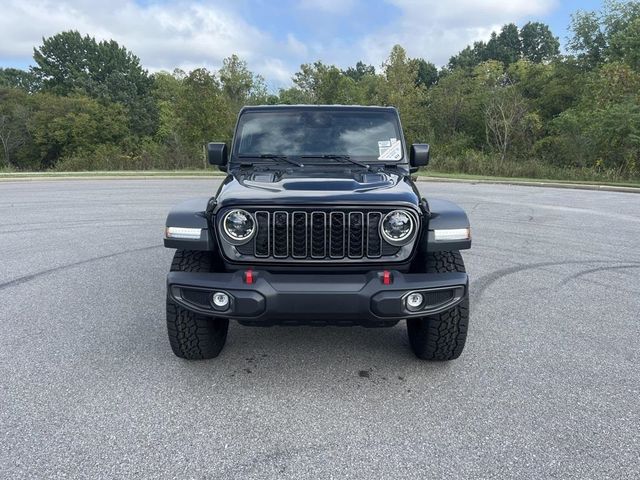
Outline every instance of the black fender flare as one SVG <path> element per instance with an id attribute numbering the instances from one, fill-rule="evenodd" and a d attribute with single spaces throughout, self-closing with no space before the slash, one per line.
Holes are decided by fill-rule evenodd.
<path id="1" fill-rule="evenodd" d="M 202 251 L 212 251 L 216 249 L 215 234 L 209 227 L 207 216 L 208 207 L 211 200 L 211 197 L 200 197 L 184 201 L 175 206 L 169 213 L 166 220 L 166 226 L 164 240 L 164 246 L 168 248 Z M 176 238 L 168 238 L 166 230 L 170 227 L 174 227 L 196 229 L 200 229 L 200 235 L 198 239 Z"/>
<path id="2" fill-rule="evenodd" d="M 471 236 L 465 240 L 440 240 L 436 241 L 434 231 L 439 230 L 470 229 L 470 223 L 466 212 L 459 206 L 451 201 L 440 199 L 431 199 L 425 202 L 426 216 L 427 222 L 425 224 L 421 241 L 424 251 L 447 251 L 471 249 Z"/>

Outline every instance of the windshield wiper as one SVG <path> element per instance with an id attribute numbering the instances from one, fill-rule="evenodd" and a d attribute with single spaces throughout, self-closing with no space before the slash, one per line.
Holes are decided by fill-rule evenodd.
<path id="1" fill-rule="evenodd" d="M 367 164 L 351 159 L 349 155 L 337 154 L 326 154 L 322 155 L 302 155 L 301 158 L 315 158 L 328 159 L 345 160 L 353 164 L 360 166 L 369 170 L 371 169 L 371 166 Z"/>
<path id="2" fill-rule="evenodd" d="M 288 158 L 286 155 L 274 154 L 247 155 L 241 155 L 243 154 L 237 156 L 240 158 L 251 158 L 270 159 L 283 161 L 299 167 L 304 167 L 304 164 Z"/>

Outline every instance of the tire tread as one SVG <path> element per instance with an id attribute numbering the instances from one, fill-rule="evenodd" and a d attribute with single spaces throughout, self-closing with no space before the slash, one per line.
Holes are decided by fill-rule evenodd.
<path id="1" fill-rule="evenodd" d="M 222 318 L 213 318 L 195 313 L 178 305 L 167 295 L 166 308 L 167 331 L 172 350 L 177 357 L 188 359 L 207 359 L 217 357 L 226 343 L 229 320 Z M 176 250 L 171 266 L 171 271 L 196 272 L 211 272 L 213 263 L 211 252 L 180 250 Z"/>
<path id="2" fill-rule="evenodd" d="M 468 293 L 461 303 L 451 309 L 436 315 L 426 317 L 407 319 L 407 328 L 410 345 L 417 357 L 426 360 L 446 361 L 458 358 L 461 354 L 466 343 L 469 315 L 469 301 Z M 461 254 L 457 250 L 448 252 L 429 252 L 426 257 L 426 271 L 433 273 L 460 272 L 466 271 Z"/>

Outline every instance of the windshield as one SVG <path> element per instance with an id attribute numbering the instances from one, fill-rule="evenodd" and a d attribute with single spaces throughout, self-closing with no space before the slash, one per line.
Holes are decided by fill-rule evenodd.
<path id="1" fill-rule="evenodd" d="M 266 155 L 280 155 L 288 157 L 305 157 L 305 160 L 317 156 L 321 160 L 323 156 L 341 155 L 372 163 L 376 161 L 395 162 L 403 159 L 403 151 L 397 116 L 394 112 L 357 110 L 336 110 L 324 110 L 276 111 L 245 112 L 241 115 L 237 129 L 234 154 L 238 157 L 258 157 Z"/>

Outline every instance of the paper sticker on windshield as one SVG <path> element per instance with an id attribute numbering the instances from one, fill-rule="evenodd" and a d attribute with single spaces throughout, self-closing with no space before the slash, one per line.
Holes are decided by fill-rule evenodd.
<path id="1" fill-rule="evenodd" d="M 402 156 L 402 150 L 400 141 L 396 139 L 391 139 L 388 147 L 381 148 L 380 145 L 381 142 L 379 142 L 380 154 L 377 160 L 390 160 L 395 161 L 399 160 Z"/>
<path id="2" fill-rule="evenodd" d="M 383 141 L 378 141 L 379 156 L 380 155 L 382 155 L 391 145 L 391 141 L 387 140 Z"/>

